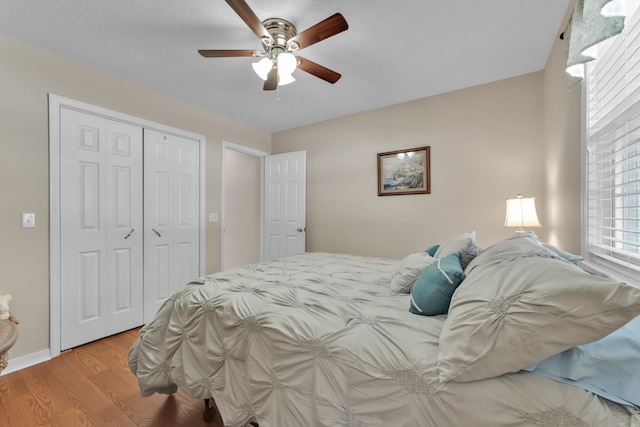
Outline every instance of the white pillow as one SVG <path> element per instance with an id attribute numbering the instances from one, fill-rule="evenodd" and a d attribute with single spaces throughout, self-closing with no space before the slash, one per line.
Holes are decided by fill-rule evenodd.
<path id="1" fill-rule="evenodd" d="M 441 332 L 437 364 L 441 381 L 466 382 L 495 377 L 506 373 L 518 371 L 571 347 L 595 341 L 609 334 L 640 314 L 640 289 L 609 279 L 593 275 L 559 258 L 537 241 L 526 236 L 507 239 L 479 254 L 469 265 L 466 277 L 453 296 L 448 315 Z"/>
<path id="2" fill-rule="evenodd" d="M 452 254 L 458 253 L 464 255 L 472 246 L 476 246 L 476 234 L 474 230 L 473 232 L 464 233 L 457 235 L 449 239 L 442 243 L 434 255 L 434 258 L 444 258 Z"/>
<path id="3" fill-rule="evenodd" d="M 429 266 L 435 262 L 435 258 L 431 257 L 427 252 L 419 252 L 417 253 L 411 254 L 404 258 L 396 268 L 392 272 L 390 286 L 392 292 L 399 293 L 409 293 L 419 275 Z"/>

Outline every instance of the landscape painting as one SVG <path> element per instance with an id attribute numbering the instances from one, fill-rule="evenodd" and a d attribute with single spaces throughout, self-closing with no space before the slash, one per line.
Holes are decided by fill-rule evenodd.
<path id="1" fill-rule="evenodd" d="M 387 152 L 378 154 L 378 196 L 394 195 L 425 194 L 430 194 L 430 146 Z"/>

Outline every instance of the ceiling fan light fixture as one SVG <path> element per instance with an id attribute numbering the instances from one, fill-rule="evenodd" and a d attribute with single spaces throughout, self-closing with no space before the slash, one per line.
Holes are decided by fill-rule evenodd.
<path id="1" fill-rule="evenodd" d="M 290 74 L 282 73 L 279 70 L 278 75 L 278 85 L 281 86 L 289 84 L 294 82 L 295 78 Z"/>
<path id="2" fill-rule="evenodd" d="M 263 80 L 266 81 L 269 73 L 273 66 L 272 62 L 270 58 L 264 57 L 259 61 L 252 64 L 252 66 L 257 75 Z"/>
<path id="3" fill-rule="evenodd" d="M 297 60 L 293 54 L 286 52 L 280 53 L 277 57 L 277 64 L 279 73 L 291 75 L 297 66 Z"/>
<path id="4" fill-rule="evenodd" d="M 243 49 L 219 49 L 197 50 L 200 55 L 207 58 L 252 57 L 262 59 L 252 64 L 254 71 L 264 81 L 263 90 L 268 91 L 274 90 L 280 85 L 290 84 L 295 80 L 291 74 L 298 68 L 331 84 L 335 83 L 341 78 L 340 74 L 321 65 L 291 54 L 347 30 L 349 26 L 343 16 L 338 12 L 299 33 L 291 22 L 281 18 L 274 17 L 261 21 L 246 2 L 246 0 L 225 0 L 228 4 L 260 40 L 263 47 L 262 51 Z M 623 0 L 605 0 L 609 1 L 625 1 Z"/>

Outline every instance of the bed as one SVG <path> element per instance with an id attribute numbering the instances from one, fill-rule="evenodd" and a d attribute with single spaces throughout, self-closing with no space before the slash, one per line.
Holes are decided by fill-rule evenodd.
<path id="1" fill-rule="evenodd" d="M 190 282 L 166 301 L 153 320 L 144 326 L 129 353 L 129 364 L 143 394 L 184 392 L 196 399 L 214 399 L 226 427 L 240 427 L 251 421 L 262 427 L 337 426 L 445 426 L 640 426 L 640 289 L 587 273 L 577 266 L 575 258 L 526 234 L 499 242 L 478 254 L 474 232 L 462 234 L 400 260 L 327 253 L 307 253 L 216 273 Z"/>

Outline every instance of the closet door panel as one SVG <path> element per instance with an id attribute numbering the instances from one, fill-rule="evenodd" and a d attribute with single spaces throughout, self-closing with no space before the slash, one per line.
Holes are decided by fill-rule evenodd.
<path id="1" fill-rule="evenodd" d="M 142 128 L 113 121 L 94 115 L 62 108 L 60 132 L 61 264 L 61 350 L 66 349 L 141 325 L 143 318 L 142 293 L 143 289 L 142 252 Z"/>
<path id="2" fill-rule="evenodd" d="M 145 208 L 145 321 L 150 320 L 162 304 L 173 292 L 199 275 L 199 196 L 200 192 L 199 149 L 199 142 L 151 130 L 146 128 L 144 132 Z"/>
<path id="3" fill-rule="evenodd" d="M 61 175 L 60 180 L 61 192 L 61 342 L 63 350 L 104 336 L 107 319 L 104 309 L 104 298 L 103 291 L 106 287 L 106 236 L 104 232 L 106 224 L 106 216 L 103 211 L 106 204 L 105 155 L 104 151 L 106 143 L 104 119 L 64 109 L 61 112 Z"/>
<path id="4" fill-rule="evenodd" d="M 108 155 L 107 160 L 108 171 L 107 182 L 107 234 L 109 277 L 107 301 L 107 335 L 114 334 L 143 324 L 143 172 L 142 168 L 143 160 L 142 131 L 140 127 L 106 119 L 106 131 Z"/>

